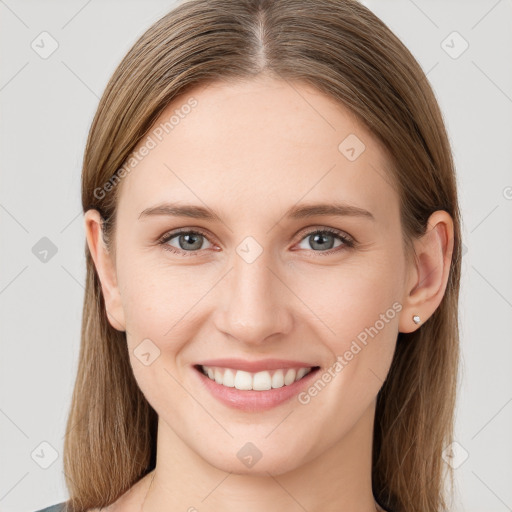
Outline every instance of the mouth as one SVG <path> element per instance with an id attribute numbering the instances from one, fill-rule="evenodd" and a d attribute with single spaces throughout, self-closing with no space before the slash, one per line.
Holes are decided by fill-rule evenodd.
<path id="1" fill-rule="evenodd" d="M 319 369 L 319 366 L 294 368 L 287 368 L 255 372 L 251 372 L 229 368 L 217 367 L 202 365 L 195 365 L 194 368 L 216 383 L 225 387 L 232 388 L 242 391 L 264 391 L 272 389 L 278 389 L 285 386 L 289 386 L 302 379 L 310 373 Z"/>
<path id="2" fill-rule="evenodd" d="M 201 365 L 193 365 L 193 373 L 198 376 L 202 388 L 221 403 L 229 407 L 246 412 L 262 412 L 276 407 L 290 400 L 312 383 L 320 369 L 320 366 L 289 368 L 279 368 L 254 372 L 230 368 Z"/>

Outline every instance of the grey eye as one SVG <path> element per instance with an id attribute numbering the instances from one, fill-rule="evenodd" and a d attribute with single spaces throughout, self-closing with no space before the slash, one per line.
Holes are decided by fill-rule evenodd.
<path id="1" fill-rule="evenodd" d="M 180 250 L 187 251 L 194 251 L 204 249 L 203 244 L 204 241 L 208 242 L 205 236 L 199 233 L 193 232 L 183 232 L 171 236 L 166 242 L 167 244 Z M 170 242 L 176 240 L 178 245 L 171 244 Z"/>
<path id="2" fill-rule="evenodd" d="M 307 242 L 310 244 L 310 248 L 298 246 L 304 249 L 309 249 L 311 248 L 315 250 L 328 250 L 332 249 L 341 245 L 343 241 L 339 235 L 333 233 L 327 232 L 316 232 L 306 236 L 301 242 L 301 244 Z M 337 238 L 339 242 L 338 245 L 334 245 Z"/>

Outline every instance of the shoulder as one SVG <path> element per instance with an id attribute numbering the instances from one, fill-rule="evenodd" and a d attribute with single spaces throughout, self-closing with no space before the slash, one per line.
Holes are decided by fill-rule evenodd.
<path id="1" fill-rule="evenodd" d="M 154 471 L 151 471 L 138 481 L 114 502 L 106 507 L 100 508 L 88 509 L 87 512 L 120 512 L 139 511 L 144 498 L 148 490 L 154 476 Z M 65 501 L 43 509 L 34 512 L 68 512 L 67 507 L 67 501 Z"/>
<path id="2" fill-rule="evenodd" d="M 40 510 L 34 511 L 37 512 L 67 512 L 67 502 L 62 502 L 57 504 L 56 504 Z M 99 512 L 100 509 L 92 509 L 87 512 Z"/>
<path id="3" fill-rule="evenodd" d="M 63 502 L 56 504 L 46 508 L 36 511 L 37 512 L 65 512 L 66 510 L 66 502 Z"/>

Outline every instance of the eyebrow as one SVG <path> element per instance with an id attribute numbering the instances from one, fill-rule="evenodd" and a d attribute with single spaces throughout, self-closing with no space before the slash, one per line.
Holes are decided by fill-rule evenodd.
<path id="1" fill-rule="evenodd" d="M 356 206 L 343 203 L 314 203 L 298 206 L 294 206 L 287 210 L 283 216 L 292 219 L 301 219 L 319 216 L 339 216 L 362 217 L 375 221 L 375 218 L 371 212 L 362 208 Z M 163 203 L 161 204 L 147 208 L 140 213 L 139 219 L 152 216 L 167 216 L 186 217 L 221 222 L 220 216 L 213 210 L 201 206 L 193 205 L 169 203 Z"/>

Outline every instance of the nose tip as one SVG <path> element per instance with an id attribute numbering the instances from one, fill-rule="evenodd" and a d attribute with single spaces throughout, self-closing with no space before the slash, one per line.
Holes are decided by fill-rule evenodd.
<path id="1" fill-rule="evenodd" d="M 290 298 L 287 289 L 263 260 L 249 264 L 244 261 L 238 261 L 232 270 L 226 277 L 220 293 L 222 297 L 217 309 L 216 325 L 219 330 L 240 341 L 251 344 L 258 344 L 263 342 L 271 336 L 289 332 L 292 325 L 292 316 L 288 308 Z"/>

